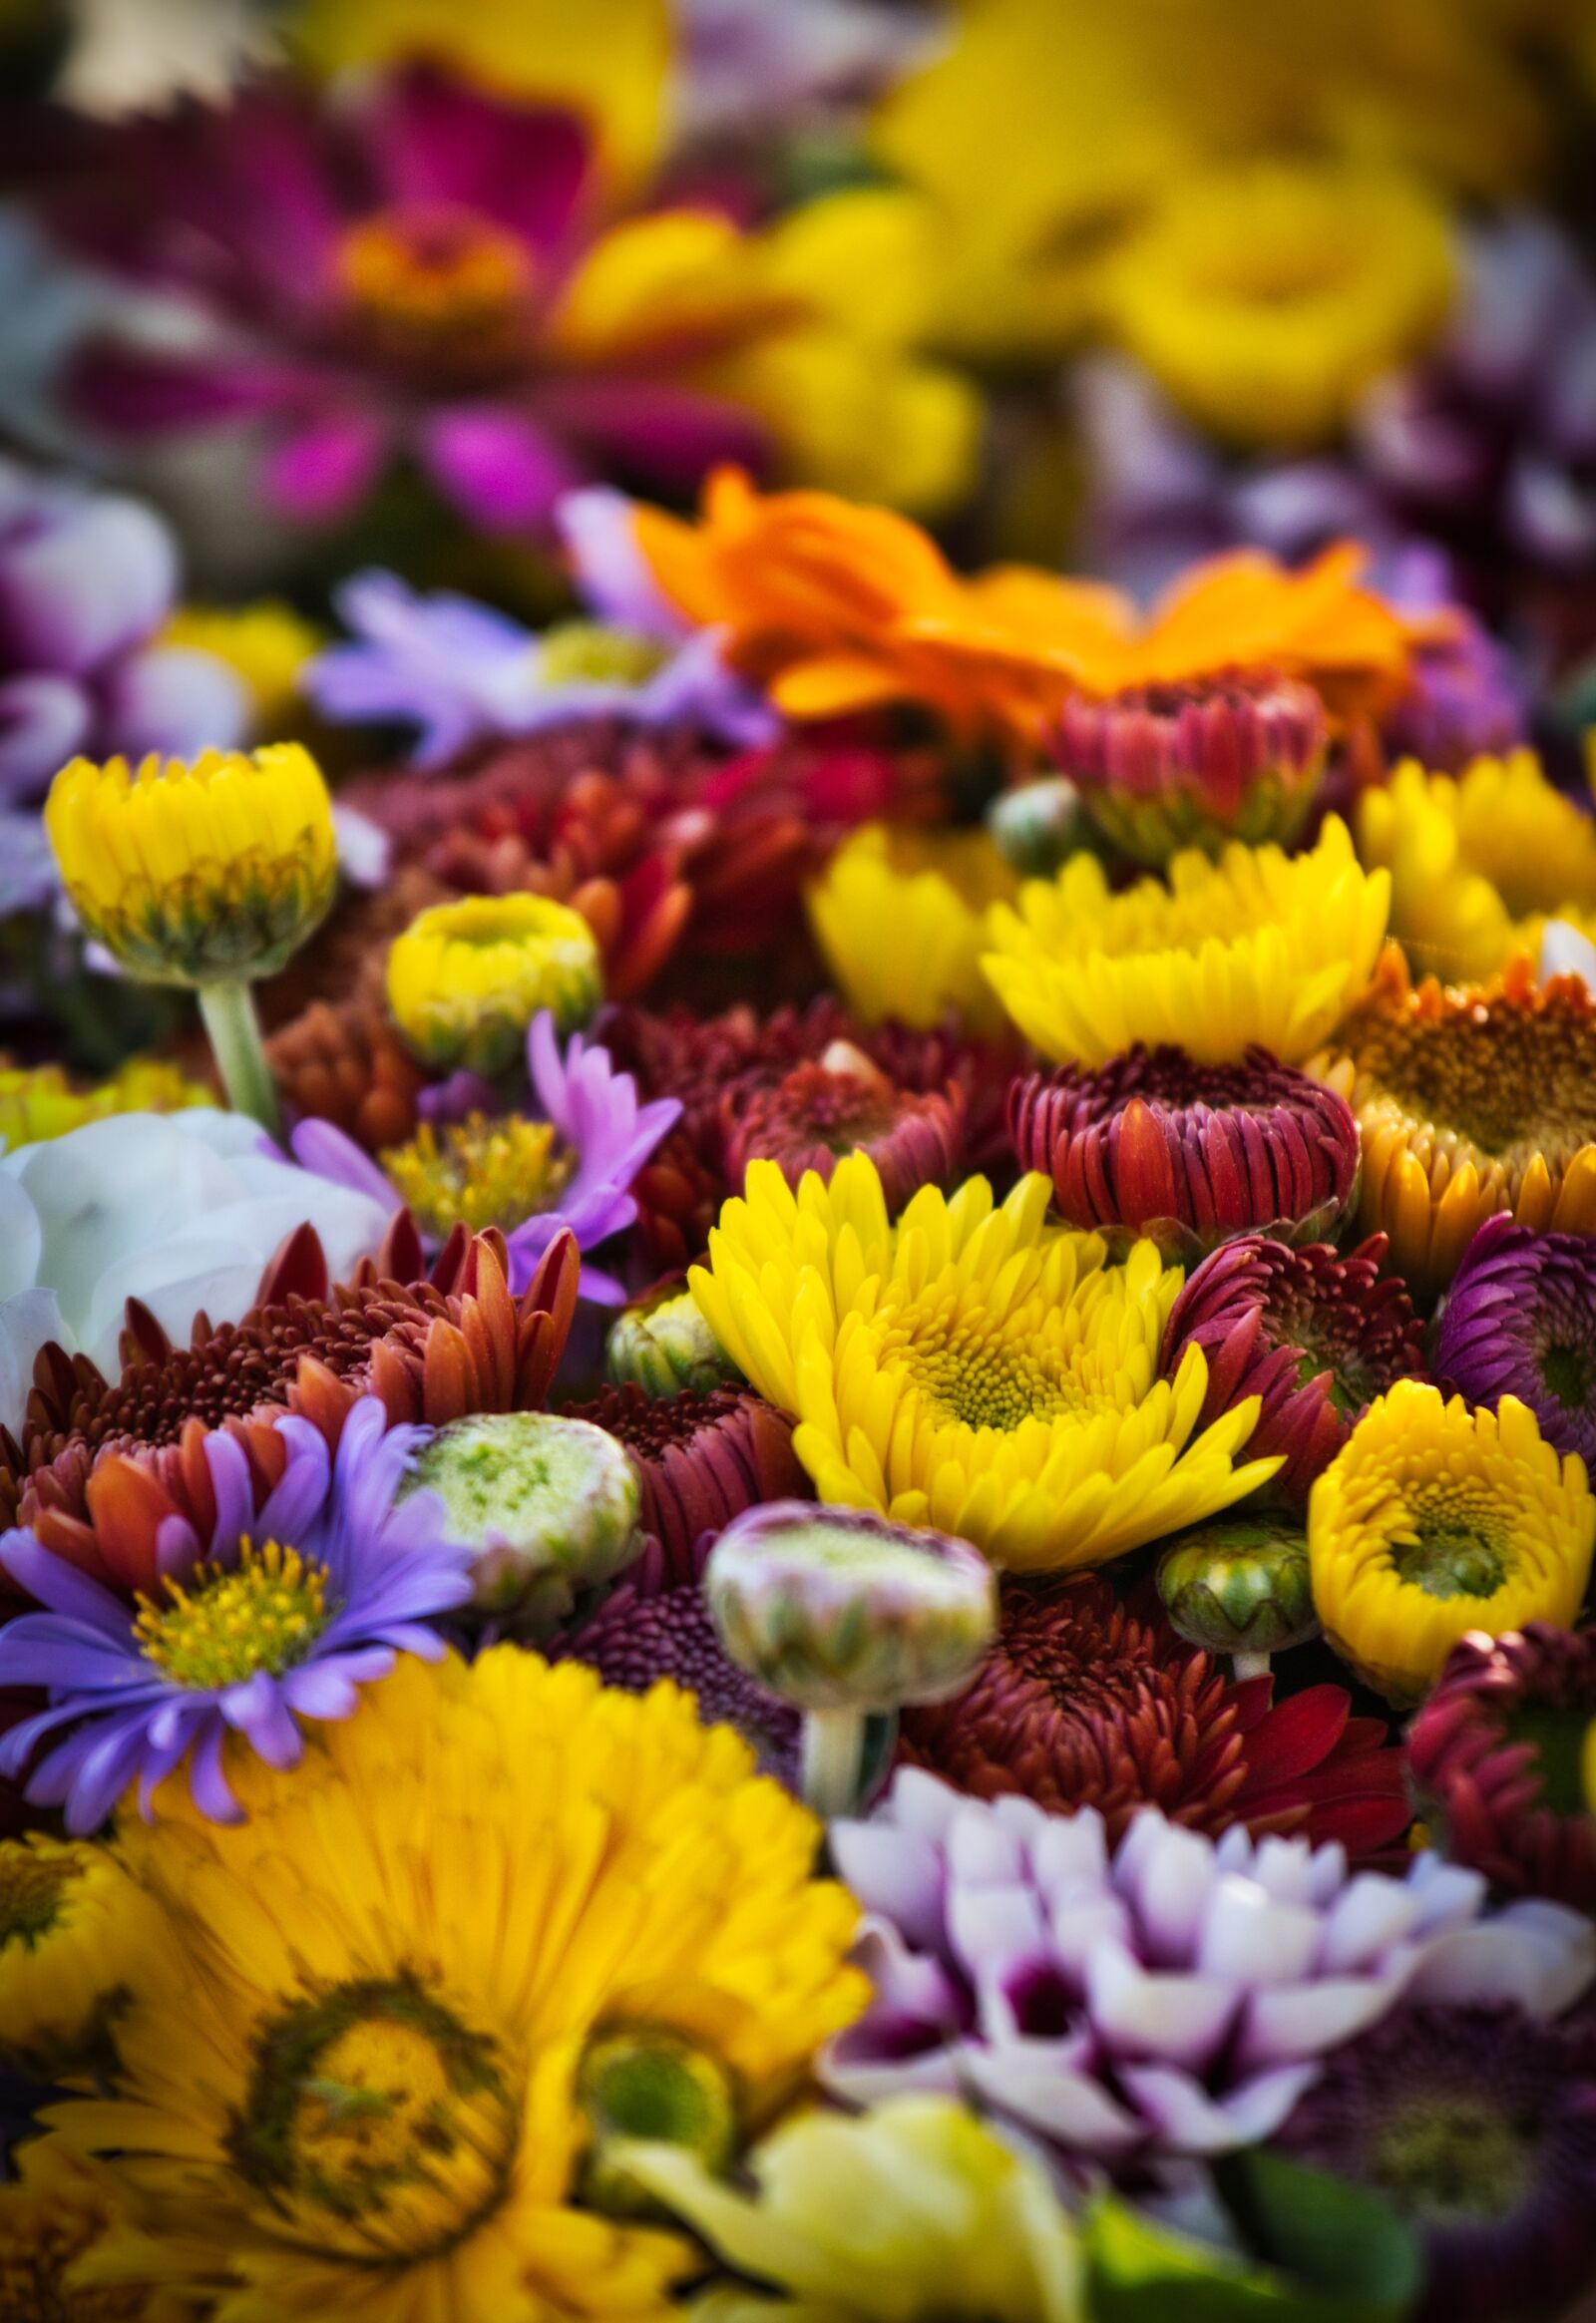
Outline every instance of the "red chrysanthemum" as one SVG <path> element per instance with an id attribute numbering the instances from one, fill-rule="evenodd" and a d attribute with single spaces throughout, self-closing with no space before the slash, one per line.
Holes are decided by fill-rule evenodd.
<path id="1" fill-rule="evenodd" d="M 1409 1725 L 1406 1741 L 1408 1774 L 1415 1800 L 1436 1844 L 1452 1859 L 1480 1871 L 1504 1893 L 1548 1896 L 1588 1914 L 1596 1913 L 1596 1822 L 1584 1798 L 1580 1769 L 1585 1734 L 1596 1713 L 1596 1626 L 1572 1632 L 1538 1622 L 1498 1639 L 1475 1633 L 1454 1647 L 1435 1689 Z"/>
<path id="2" fill-rule="evenodd" d="M 792 1449 L 792 1420 L 750 1392 L 729 1388 L 653 1398 L 632 1384 L 604 1387 L 595 1400 L 565 1405 L 566 1414 L 599 1425 L 624 1445 L 639 1476 L 642 1530 L 658 1539 L 671 1578 L 683 1579 L 691 1572 L 693 1546 L 705 1532 L 719 1530 L 742 1510 L 766 1500 L 813 1496 L 813 1487 Z"/>
<path id="3" fill-rule="evenodd" d="M 774 1159 L 794 1189 L 808 1170 L 828 1181 L 839 1157 L 858 1149 L 876 1164 L 889 1212 L 897 1213 L 923 1185 L 945 1185 L 960 1173 L 964 1147 L 964 1100 L 956 1085 L 922 1095 L 895 1088 L 858 1048 L 843 1041 L 828 1048 L 820 1060 L 797 1066 L 772 1087 L 755 1089 L 723 1104 L 724 1152 L 729 1186 L 738 1188 L 752 1159 Z"/>
<path id="4" fill-rule="evenodd" d="M 1425 1377 L 1422 1325 L 1400 1280 L 1380 1276 L 1387 1238 L 1376 1235 L 1344 1255 L 1326 1243 L 1295 1249 L 1258 1235 L 1224 1244 L 1192 1272 L 1171 1312 L 1163 1341 L 1163 1368 L 1171 1373 L 1190 1344 L 1202 1347 L 1209 1366 L 1202 1426 L 1254 1395 L 1262 1397 L 1261 1413 L 1248 1445 L 1250 1457 L 1283 1456 L 1285 1463 L 1262 1494 L 1298 1513 L 1305 1512 L 1311 1485 L 1340 1449 L 1360 1412 L 1400 1377 Z"/>
<path id="5" fill-rule="evenodd" d="M 978 1797 L 1024 1793 L 1052 1811 L 1097 1807 L 1115 1841 L 1138 1807 L 1154 1803 L 1173 1821 L 1214 1836 L 1238 1821 L 1250 1830 L 1340 1840 L 1357 1859 L 1391 1847 L 1409 1821 L 1400 1756 L 1381 1721 L 1352 1717 L 1350 1695 L 1335 1685 L 1314 1686 L 1275 1705 L 1272 1675 L 1231 1683 L 1211 1657 L 1124 1608 L 1101 1575 L 1079 1574 L 1038 1586 L 1008 1584 L 1004 1589 L 999 1634 L 972 1688 L 958 1699 L 903 1714 L 901 1754 Z"/>
<path id="6" fill-rule="evenodd" d="M 281 1465 L 269 1415 L 292 1410 L 310 1419 L 335 1444 L 352 1403 L 366 1393 L 380 1397 L 392 1422 L 442 1423 L 472 1412 L 540 1408 L 548 1398 L 575 1313 L 580 1258 L 570 1233 L 555 1238 L 522 1298 L 511 1298 L 503 1238 L 492 1232 L 471 1238 L 461 1229 L 425 1274 L 418 1251 L 399 1278 L 366 1261 L 347 1284 L 330 1286 L 316 1239 L 305 1231 L 293 1238 L 260 1303 L 239 1322 L 212 1329 L 200 1315 L 190 1347 L 175 1349 L 147 1312 L 132 1304 L 123 1371 L 113 1382 L 86 1358 L 51 1345 L 39 1355 L 22 1440 L 0 1438 L 0 1484 L 42 1543 L 114 1587 L 152 1589 L 158 1580 L 158 1532 L 166 1515 L 183 1515 L 208 1534 L 214 1514 L 202 1448 L 206 1430 L 226 1426 L 246 1452 L 258 1507 Z"/>
<path id="7" fill-rule="evenodd" d="M 1051 1176 L 1061 1215 L 1079 1230 L 1117 1229 L 1153 1236 L 1187 1258 L 1240 1234 L 1265 1230 L 1300 1241 L 1329 1233 L 1352 1195 L 1358 1170 L 1358 1130 L 1344 1100 L 1258 1048 L 1240 1066 L 1201 1065 L 1179 1047 L 1138 1045 L 1097 1071 L 1069 1066 L 1015 1082 L 1009 1099 L 1009 1129 L 1019 1165 Z"/>

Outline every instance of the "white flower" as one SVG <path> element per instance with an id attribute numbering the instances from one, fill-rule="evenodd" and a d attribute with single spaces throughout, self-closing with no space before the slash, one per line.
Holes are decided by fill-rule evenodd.
<path id="1" fill-rule="evenodd" d="M 35 1355 L 52 1338 L 115 1377 L 126 1301 L 139 1298 L 176 1343 L 186 1343 L 199 1309 L 216 1323 L 239 1319 L 252 1303 L 263 1268 L 286 1236 L 307 1220 L 319 1234 L 334 1280 L 381 1242 L 389 1213 L 367 1195 L 314 1176 L 286 1162 L 252 1122 L 238 1115 L 196 1108 L 168 1115 L 129 1113 L 89 1124 L 58 1138 L 0 1155 L 0 1422 L 16 1431 L 21 1425 Z"/>
<path id="2" fill-rule="evenodd" d="M 1543 931 L 1537 973 L 1542 983 L 1554 975 L 1574 974 L 1581 977 L 1596 995 L 1596 946 L 1569 922 L 1554 919 L 1547 922 Z"/>

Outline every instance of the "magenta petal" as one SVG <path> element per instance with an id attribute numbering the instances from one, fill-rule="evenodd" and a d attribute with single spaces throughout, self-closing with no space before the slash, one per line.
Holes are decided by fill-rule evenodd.
<path id="1" fill-rule="evenodd" d="M 386 426 L 373 414 L 365 411 L 325 411 L 280 441 L 265 463 L 262 480 L 266 498 L 291 517 L 306 522 L 333 522 L 353 509 L 373 484 L 389 449 Z"/>
<path id="2" fill-rule="evenodd" d="M 68 368 L 63 390 L 72 410 L 88 422 L 126 436 L 160 435 L 185 426 L 216 424 L 272 406 L 281 392 L 280 380 L 259 367 L 248 369 L 200 357 L 171 357 L 104 340 L 85 344 Z"/>
<path id="3" fill-rule="evenodd" d="M 648 379 L 598 378 L 554 383 L 540 394 L 540 411 L 549 423 L 604 455 L 601 465 L 635 469 L 663 484 L 691 486 L 718 463 L 733 462 L 759 475 L 768 465 L 770 446 L 767 431 L 746 409 L 701 392 Z"/>
<path id="4" fill-rule="evenodd" d="M 566 234 L 590 178 L 594 153 L 588 127 L 577 113 L 562 108 L 505 102 L 425 66 L 416 64 L 395 77 L 378 101 L 371 128 L 394 201 L 422 206 L 450 206 L 478 212 L 509 229 L 538 253 L 552 252 Z"/>
<path id="5" fill-rule="evenodd" d="M 476 407 L 442 411 L 423 426 L 420 457 L 441 493 L 476 527 L 489 535 L 541 530 L 551 522 L 555 503 L 577 478 L 563 447 L 534 422 L 506 408 Z"/>

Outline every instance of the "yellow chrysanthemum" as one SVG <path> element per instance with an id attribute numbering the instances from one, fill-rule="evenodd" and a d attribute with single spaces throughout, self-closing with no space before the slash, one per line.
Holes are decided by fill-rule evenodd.
<path id="1" fill-rule="evenodd" d="M 1359 1121 L 1362 1153 L 1359 1201 L 1360 1231 L 1388 1235 L 1391 1263 L 1422 1303 L 1432 1300 L 1449 1284 L 1477 1227 L 1495 1211 L 1510 1211 L 1520 1225 L 1537 1230 L 1596 1234 L 1596 1004 L 1579 977 L 1557 977 L 1538 987 L 1527 957 L 1519 954 L 1488 986 L 1443 987 L 1431 977 L 1413 988 L 1400 950 L 1389 946 L 1369 991 L 1306 1070 L 1347 1099 Z"/>
<path id="2" fill-rule="evenodd" d="M 97 2247 L 112 2225 L 126 2226 L 125 2189 L 110 2169 L 73 2153 L 58 2137 L 26 2140 L 16 2151 L 17 2177 L 0 2186 L 0 2323 L 190 2323 L 201 2309 L 156 2284 L 125 2284 L 109 2291 L 96 2280 Z"/>
<path id="3" fill-rule="evenodd" d="M 1151 877 L 1113 895 L 1099 860 L 1087 853 L 1070 857 L 1053 882 L 1027 882 L 1015 910 L 999 904 L 990 915 L 991 950 L 983 965 L 1013 1022 L 1049 1058 L 1099 1065 L 1138 1041 L 1179 1043 L 1203 1063 L 1237 1062 L 1257 1042 L 1287 1061 L 1299 1061 L 1323 1040 L 1370 977 L 1385 933 L 1390 897 L 1390 873 L 1359 868 L 1345 824 L 1330 816 L 1313 851 L 1288 858 L 1278 847 L 1228 846 L 1216 864 L 1196 850 L 1175 856 L 1166 881 Z"/>
<path id="4" fill-rule="evenodd" d="M 1362 388 L 1414 352 L 1443 320 L 1452 290 L 1453 272 L 1444 212 L 1417 184 L 1383 172 L 1337 164 L 1267 162 L 1228 167 L 1180 179 L 1146 226 L 1131 238 L 1107 274 L 1108 324 L 1185 408 L 1220 433 L 1252 441 L 1306 443 L 1334 433 Z"/>
<path id="5" fill-rule="evenodd" d="M 636 2173 L 673 2211 L 684 2218 L 729 2269 L 789 2293 L 796 2304 L 773 2308 L 744 2290 L 713 2290 L 692 2310 L 697 2323 L 750 2323 L 774 2315 L 827 2323 L 869 2323 L 931 2314 L 950 2323 L 1075 2323 L 1083 2308 L 1079 2249 L 1075 2229 L 1037 2159 L 1014 2152 L 958 2102 L 941 2095 L 893 2098 L 861 2118 L 817 2111 L 777 2129 L 749 2158 L 756 2194 L 743 2193 L 678 2149 L 660 2146 L 640 2148 Z"/>
<path id="6" fill-rule="evenodd" d="M 1394 1702 L 1415 1701 L 1438 1674 L 1454 1644 L 1471 1629 L 1499 1636 L 1536 1620 L 1567 1626 L 1578 1617 L 1596 1540 L 1596 1507 L 1581 1459 L 1544 1443 L 1531 1409 L 1507 1395 L 1496 1410 L 1445 1399 L 1433 1384 L 1403 1379 L 1371 1406 L 1312 1490 L 1307 1524 L 1314 1603 L 1330 1644 Z"/>
<path id="7" fill-rule="evenodd" d="M 0 2053 L 48 2079 L 100 2061 L 111 2022 L 126 1996 L 140 1960 L 159 1931 L 155 1914 L 104 1848 L 35 1834 L 0 1842 Z"/>
<path id="8" fill-rule="evenodd" d="M 875 824 L 861 827 L 844 842 L 805 895 L 809 919 L 832 975 L 854 1013 L 872 1025 L 890 1017 L 924 1030 L 941 1021 L 952 1008 L 970 1030 L 1000 1030 L 1003 1016 L 981 969 L 987 906 L 1014 894 L 1016 882 L 986 831 L 924 832 Z"/>
<path id="9" fill-rule="evenodd" d="M 211 2323 L 543 2323 L 664 2316 L 667 2286 L 693 2266 L 677 2235 L 574 2204 L 605 2171 L 608 2139 L 664 2130 L 697 2148 L 708 2129 L 755 2134 L 802 2082 L 812 2052 L 863 2005 L 866 1980 L 844 1963 L 858 1909 L 840 1887 L 811 1877 L 819 1829 L 728 1730 L 701 1728 L 689 1698 L 662 1684 L 642 1699 L 603 1690 L 590 1672 L 503 1647 L 467 1665 L 406 1662 L 288 1772 L 241 1757 L 232 1773 L 249 1819 L 234 1827 L 209 1824 L 175 1786 L 153 1825 L 128 1817 L 116 1850 L 167 1919 L 119 2028 L 119 2096 L 62 2105 L 50 2119 L 76 2149 L 110 2153 L 147 2205 L 149 2234 L 107 2237 L 99 2268 L 140 2282 L 165 2231 L 175 2238 L 161 2281 L 177 2292 L 215 2288 Z"/>
<path id="10" fill-rule="evenodd" d="M 387 994 L 393 1017 L 408 1044 L 424 1062 L 440 1070 L 459 1065 L 482 1073 L 496 1073 L 513 1059 L 535 1014 L 549 1008 L 563 1034 L 585 1023 L 602 1000 L 602 969 L 589 922 L 569 906 L 532 894 L 517 893 L 501 897 L 474 897 L 425 909 L 393 943 L 387 961 Z"/>
<path id="11" fill-rule="evenodd" d="M 297 688 L 298 672 L 325 641 L 322 632 L 282 599 L 262 599 L 238 608 L 197 604 L 182 605 L 168 620 L 159 642 L 203 651 L 230 667 L 247 690 L 251 707 L 251 732 L 276 733 L 291 729 L 295 717 L 305 713 Z"/>
<path id="12" fill-rule="evenodd" d="M 1367 866 L 1388 868 L 1393 879 L 1391 927 L 1417 973 L 1433 973 L 1445 980 L 1481 980 L 1498 972 L 1516 949 L 1535 949 L 1546 916 L 1581 918 L 1596 910 L 1596 823 L 1547 781 L 1533 752 L 1519 751 L 1502 760 L 1478 759 L 1459 777 L 1427 773 L 1412 760 L 1397 767 L 1389 785 L 1364 791 L 1355 813 L 1359 857 Z"/>
<path id="13" fill-rule="evenodd" d="M 972 1178 L 951 1198 L 925 1187 L 893 1226 L 874 1163 L 858 1152 L 840 1160 L 829 1184 L 806 1172 L 795 1197 L 775 1163 L 751 1162 L 744 1196 L 727 1201 L 710 1239 L 710 1266 L 690 1271 L 690 1287 L 716 1339 L 766 1398 L 797 1417 L 794 1446 L 824 1502 L 884 1509 L 896 1520 L 965 1536 L 1011 1570 L 1045 1570 L 1099 1564 L 1233 1503 L 1274 1472 L 1275 1460 L 1231 1466 L 1258 1417 L 1255 1397 L 1197 1435 L 1207 1365 L 1194 1346 L 1171 1380 L 1158 1376 L 1163 1328 L 1183 1278 L 1145 1241 L 1122 1266 L 1108 1266 L 1103 1240 L 1048 1224 L 1049 1181 L 1030 1173 L 997 1209 L 986 1179 Z"/>
<path id="14" fill-rule="evenodd" d="M 186 984 L 230 983 L 272 973 L 321 920 L 331 900 L 336 874 L 336 847 L 327 788 L 312 757 L 298 744 L 282 743 L 247 753 L 207 751 L 192 763 L 149 756 L 135 770 L 121 757 L 102 765 L 76 758 L 55 777 L 45 809 L 46 825 L 65 887 L 84 925 L 130 972 L 145 980 Z"/>
<path id="15" fill-rule="evenodd" d="M 0 1147 L 12 1148 L 61 1136 L 91 1121 L 130 1111 L 170 1111 L 213 1104 L 214 1092 L 184 1074 L 176 1065 L 155 1057 L 143 1056 L 127 1059 L 108 1080 L 86 1087 L 75 1087 L 59 1065 L 23 1068 L 0 1065 Z"/>

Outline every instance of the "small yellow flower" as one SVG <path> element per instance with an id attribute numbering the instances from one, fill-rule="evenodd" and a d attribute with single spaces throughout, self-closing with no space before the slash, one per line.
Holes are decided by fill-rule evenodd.
<path id="1" fill-rule="evenodd" d="M 74 1087 L 60 1065 L 23 1068 L 0 1066 L 0 1147 L 11 1149 L 59 1137 L 85 1124 L 125 1112 L 171 1111 L 214 1104 L 214 1092 L 184 1074 L 176 1065 L 155 1057 L 137 1056 L 126 1060 L 109 1079 L 89 1087 Z"/>
<path id="2" fill-rule="evenodd" d="M 1015 910 L 998 904 L 988 918 L 992 948 L 982 964 L 1016 1025 L 1048 1057 L 1098 1066 L 1138 1041 L 1179 1043 L 1202 1063 L 1236 1062 L 1257 1042 L 1287 1061 L 1299 1061 L 1326 1037 L 1370 976 L 1386 930 L 1391 874 L 1359 868 L 1345 824 L 1330 816 L 1313 851 L 1288 858 L 1278 846 L 1227 846 L 1216 864 L 1196 850 L 1175 856 L 1165 881 L 1151 877 L 1112 895 L 1101 864 L 1090 853 L 1072 856 L 1052 882 L 1027 882 Z"/>
<path id="3" fill-rule="evenodd" d="M 1458 777 L 1427 773 L 1412 760 L 1397 767 L 1389 785 L 1364 791 L 1355 813 L 1359 857 L 1367 867 L 1388 867 L 1393 879 L 1391 927 L 1416 973 L 1433 973 L 1446 981 L 1482 980 L 1499 972 L 1516 949 L 1536 949 L 1546 916 L 1581 918 L 1596 908 L 1596 823 L 1547 781 L 1533 752 L 1524 750 L 1503 759 L 1477 759 Z"/>
<path id="4" fill-rule="evenodd" d="M 159 1920 L 108 1850 L 89 1843 L 61 1842 L 39 1833 L 18 1839 L 0 1841 L 0 2053 L 46 2079 L 100 2061 L 112 2021 L 160 1937 Z"/>
<path id="5" fill-rule="evenodd" d="M 512 1062 L 535 1013 L 549 1008 L 562 1034 L 585 1024 L 602 1000 L 602 969 L 589 922 L 568 905 L 521 893 L 500 897 L 474 897 L 424 910 L 391 946 L 387 966 L 387 999 L 401 1034 L 422 1061 L 437 1070 L 461 1066 L 487 1075 Z"/>
<path id="6" fill-rule="evenodd" d="M 838 849 L 805 896 L 810 922 L 832 975 L 853 1013 L 871 1025 L 892 1017 L 920 1030 L 935 1026 L 953 1009 L 969 1030 L 998 1031 L 1003 1017 L 980 968 L 986 907 L 1013 895 L 1016 881 L 986 831 L 921 832 L 875 824 L 861 827 Z"/>
<path id="7" fill-rule="evenodd" d="M 1163 1330 L 1183 1277 L 1141 1241 L 1123 1266 L 1109 1266 L 1103 1240 L 1047 1224 L 1050 1182 L 1028 1174 L 998 1208 L 984 1177 L 971 1179 L 951 1198 L 925 1187 L 892 1225 L 875 1164 L 858 1152 L 840 1160 L 829 1184 L 806 1172 L 795 1197 L 775 1163 L 751 1162 L 744 1196 L 727 1201 L 710 1239 L 710 1266 L 690 1271 L 690 1287 L 714 1336 L 762 1395 L 798 1419 L 793 1446 L 825 1502 L 884 1510 L 897 1521 L 963 1536 L 1010 1570 L 1047 1570 L 1099 1564 L 1231 1505 L 1275 1471 L 1274 1459 L 1232 1467 L 1258 1416 L 1256 1397 L 1197 1434 L 1208 1376 L 1200 1350 L 1189 1348 L 1173 1380 L 1158 1376 Z"/>
<path id="8" fill-rule="evenodd" d="M 61 2139 L 48 2135 L 23 2142 L 16 2150 L 16 2178 L 0 2186 L 0 2317 L 7 2323 L 197 2323 L 201 2309 L 159 2284 L 168 2269 L 159 2250 L 149 2249 L 150 2280 L 121 2283 L 108 2293 L 98 2278 L 99 2246 L 114 2231 L 127 2235 L 132 2223 L 128 2191 L 110 2168 L 74 2154 Z"/>
<path id="9" fill-rule="evenodd" d="M 274 972 L 320 921 L 331 902 L 336 874 L 336 847 L 327 788 L 312 757 L 298 744 L 281 743 L 246 753 L 207 751 L 192 763 L 148 757 L 135 770 L 119 757 L 102 766 L 78 757 L 56 776 L 45 809 L 47 830 L 67 892 L 88 932 L 141 980 L 196 985 L 239 982 Z"/>
<path id="10" fill-rule="evenodd" d="M 1596 1506 L 1579 1456 L 1563 1457 L 1542 1440 L 1534 1414 L 1513 1396 L 1471 1411 L 1460 1396 L 1446 1401 L 1434 1385 L 1404 1379 L 1371 1406 L 1311 1493 L 1307 1532 L 1315 1605 L 1331 1645 L 1395 1703 L 1416 1701 L 1437 1676 L 1452 1647 L 1471 1629 L 1499 1636 L 1536 1620 L 1566 1626 L 1578 1617 L 1596 1540 Z"/>
<path id="11" fill-rule="evenodd" d="M 942 2095 L 892 2099 L 859 2118 L 815 2111 L 778 2128 L 748 2158 L 756 2192 L 742 2193 L 679 2148 L 658 2143 L 634 2149 L 633 2168 L 643 2183 L 691 2226 L 729 2269 L 788 2292 L 796 2304 L 775 2307 L 736 2290 L 714 2291 L 692 2312 L 704 2323 L 747 2323 L 788 2314 L 822 2323 L 882 2323 L 883 2317 L 936 2316 L 950 2323 L 1073 2323 L 1084 2312 L 1076 2231 L 1037 2159 L 1014 2152 L 958 2102 Z"/>
<path id="12" fill-rule="evenodd" d="M 1420 348 L 1444 319 L 1454 279 L 1444 212 L 1415 181 L 1340 163 L 1268 162 L 1228 166 L 1180 178 L 1165 201 L 1106 271 L 1108 323 L 1174 396 L 1205 425 L 1242 440 L 1305 444 L 1334 434 L 1362 388 Z"/>
<path id="13" fill-rule="evenodd" d="M 168 620 L 159 642 L 206 652 L 231 668 L 248 692 L 251 732 L 283 732 L 306 713 L 296 685 L 299 671 L 326 641 L 321 631 L 283 600 L 262 599 L 238 608 L 194 604 L 182 605 Z"/>

